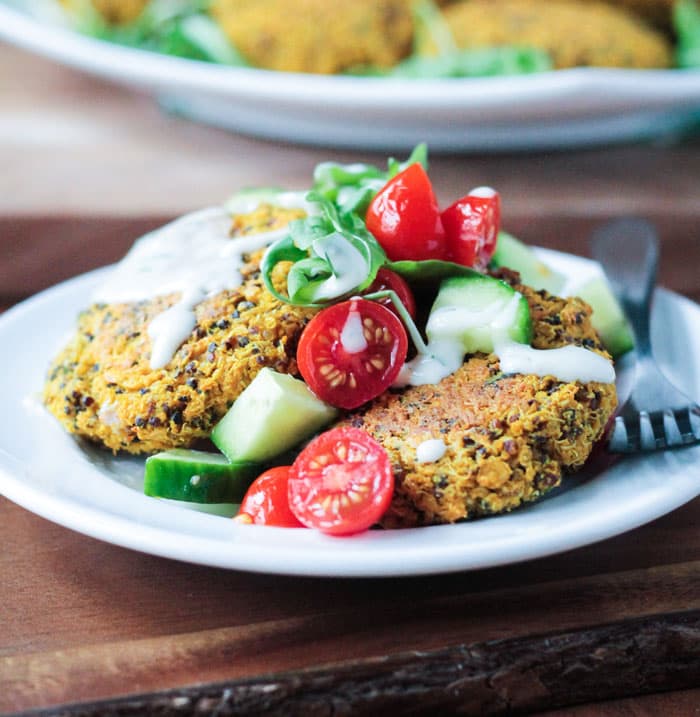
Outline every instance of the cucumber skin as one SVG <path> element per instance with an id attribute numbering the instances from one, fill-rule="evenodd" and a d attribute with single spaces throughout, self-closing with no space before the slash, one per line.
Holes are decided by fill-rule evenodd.
<path id="1" fill-rule="evenodd" d="M 193 450 L 194 457 L 190 460 L 183 458 L 181 452 L 176 459 L 167 451 L 149 457 L 146 461 L 144 480 L 144 492 L 147 496 L 197 503 L 240 503 L 250 484 L 264 470 L 259 464 L 251 462 L 230 463 L 226 462 L 218 462 L 219 454 L 210 454 Z M 210 456 L 216 457 L 217 462 L 207 463 L 206 459 Z M 190 478 L 196 474 L 200 479 L 193 485 Z"/>
<path id="2" fill-rule="evenodd" d="M 517 293 L 510 285 L 500 279 L 484 275 L 471 277 L 453 277 L 443 281 L 431 311 L 448 306 L 476 306 L 477 302 L 470 298 L 469 294 L 488 294 L 492 300 L 509 300 Z M 528 303 L 525 297 L 521 296 L 513 322 L 508 329 L 508 337 L 515 342 L 530 345 L 533 335 L 533 326 Z M 490 327 L 475 327 L 468 337 L 463 338 L 466 353 L 484 352 L 490 354 L 493 350 L 493 337 Z"/>

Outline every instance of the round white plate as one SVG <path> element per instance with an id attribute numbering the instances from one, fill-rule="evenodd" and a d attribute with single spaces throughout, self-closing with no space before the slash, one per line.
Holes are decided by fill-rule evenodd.
<path id="1" fill-rule="evenodd" d="M 120 83 L 150 90 L 168 110 L 214 125 L 261 137 L 304 143 L 379 150 L 407 150 L 425 140 L 433 151 L 499 151 L 584 146 L 609 142 L 639 140 L 681 132 L 698 123 L 700 116 L 700 70 L 655 70 L 575 69 L 527 76 L 469 79 L 415 80 L 298 74 L 221 66 L 151 53 L 94 40 L 9 7 L 0 0 L 0 38 L 59 62 Z"/>
<path id="2" fill-rule="evenodd" d="M 330 538 L 309 530 L 237 525 L 231 520 L 190 510 L 142 495 L 143 459 L 116 457 L 72 439 L 42 407 L 38 396 L 50 358 L 73 329 L 77 312 L 86 306 L 91 292 L 109 269 L 102 269 L 58 285 L 11 309 L 0 318 L 0 344 L 5 358 L 0 383 L 3 406 L 0 416 L 0 494 L 50 520 L 99 539 L 152 554 L 219 567 L 285 574 L 332 576 L 381 576 L 426 574 L 482 568 L 544 556 L 595 542 L 637 527 L 672 510 L 700 494 L 700 446 L 628 458 L 609 466 L 602 462 L 565 481 L 565 489 L 536 504 L 506 515 L 455 525 L 391 531 L 370 531 L 354 537 Z M 659 359 L 667 374 L 698 400 L 700 396 L 700 306 L 671 292 L 658 290 L 652 332 Z M 552 252 L 543 252 L 547 262 L 581 279 L 598 268 L 590 261 Z"/>

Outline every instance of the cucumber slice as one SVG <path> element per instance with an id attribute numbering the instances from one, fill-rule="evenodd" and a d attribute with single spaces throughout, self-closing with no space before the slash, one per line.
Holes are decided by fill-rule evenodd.
<path id="1" fill-rule="evenodd" d="M 427 322 L 426 333 L 430 342 L 447 341 L 461 343 L 465 354 L 478 352 L 493 353 L 495 338 L 505 338 L 518 343 L 529 344 L 532 337 L 532 323 L 527 300 L 505 282 L 485 275 L 448 278 L 442 282 Z"/>
<path id="2" fill-rule="evenodd" d="M 553 270 L 540 260 L 532 249 L 523 242 L 505 232 L 501 231 L 498 236 L 496 249 L 490 263 L 492 267 L 505 267 L 519 272 L 522 283 L 538 290 L 543 289 L 552 294 L 559 295 L 566 283 L 566 277 L 562 274 Z"/>
<path id="3" fill-rule="evenodd" d="M 267 367 L 260 371 L 213 430 L 211 438 L 215 445 L 232 461 L 249 461 L 264 462 L 295 446 L 332 421 L 337 416 L 337 410 L 316 397 L 304 382 L 289 375 L 278 373 Z"/>
<path id="4" fill-rule="evenodd" d="M 588 303 L 593 310 L 591 321 L 606 348 L 614 359 L 622 355 L 634 347 L 634 338 L 624 313 L 621 307 L 613 293 L 607 280 L 604 276 L 596 276 L 575 289 L 575 294 Z"/>
<path id="5" fill-rule="evenodd" d="M 148 457 L 145 464 L 144 493 L 149 496 L 198 503 L 240 503 L 250 483 L 263 469 L 255 462 L 230 462 L 222 455 L 203 451 L 183 449 L 173 449 Z"/>

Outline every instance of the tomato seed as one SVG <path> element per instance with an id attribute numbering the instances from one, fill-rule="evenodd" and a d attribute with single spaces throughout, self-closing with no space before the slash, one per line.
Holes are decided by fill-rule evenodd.
<path id="1" fill-rule="evenodd" d="M 384 360 L 379 357 L 373 357 L 370 361 L 371 365 L 375 367 L 376 369 L 380 370 L 384 368 Z"/>

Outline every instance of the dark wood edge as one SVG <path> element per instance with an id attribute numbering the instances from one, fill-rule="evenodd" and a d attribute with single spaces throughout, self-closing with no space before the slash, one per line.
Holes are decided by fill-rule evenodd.
<path id="1" fill-rule="evenodd" d="M 182 716 L 207 714 L 315 717 L 319 715 L 487 715 L 518 714 L 665 691 L 692 688 L 700 685 L 700 609 L 623 621 L 585 629 L 464 645 L 432 651 L 403 653 L 388 657 L 344 662 L 323 667 L 108 700 L 64 706 L 22 714 L 88 717 L 107 714 L 118 717 L 147 714 Z"/>

